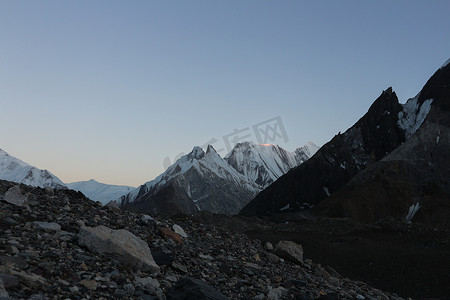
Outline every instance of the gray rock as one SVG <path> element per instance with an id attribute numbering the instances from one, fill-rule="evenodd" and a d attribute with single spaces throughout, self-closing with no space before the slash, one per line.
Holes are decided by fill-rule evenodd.
<path id="1" fill-rule="evenodd" d="M 280 258 L 276 255 L 272 253 L 266 252 L 265 254 L 269 262 L 272 263 L 276 264 L 280 262 Z"/>
<path id="2" fill-rule="evenodd" d="M 172 227 L 172 229 L 173 229 L 175 233 L 179 234 L 181 237 L 186 238 L 188 237 L 186 233 L 181 226 L 180 226 L 176 224 L 175 223 Z"/>
<path id="3" fill-rule="evenodd" d="M 42 276 L 32 273 L 27 273 L 23 271 L 10 270 L 10 275 L 18 277 L 21 282 L 28 286 L 33 287 L 41 286 L 46 284 L 46 280 Z"/>
<path id="4" fill-rule="evenodd" d="M 275 288 L 270 291 L 267 296 L 269 300 L 278 300 L 283 298 L 287 293 L 287 289 L 286 289 L 282 287 L 277 287 L 279 288 Z"/>
<path id="5" fill-rule="evenodd" d="M 182 300 L 186 299 L 207 300 L 227 300 L 228 298 L 211 286 L 200 280 L 195 279 L 190 277 L 185 278 L 181 279 L 167 292 L 167 300 Z"/>
<path id="6" fill-rule="evenodd" d="M 14 287 L 18 285 L 19 283 L 18 277 L 3 273 L 0 273 L 0 279 L 2 282 L 4 287 L 7 288 Z"/>
<path id="7" fill-rule="evenodd" d="M 273 250 L 273 246 L 270 242 L 266 242 L 264 246 L 267 251 L 271 251 Z"/>
<path id="8" fill-rule="evenodd" d="M 244 266 L 254 269 L 261 269 L 261 267 L 257 264 L 248 262 L 244 264 L 246 265 Z"/>
<path id="9" fill-rule="evenodd" d="M 127 294 L 133 294 L 135 290 L 134 286 L 131 284 L 125 284 L 124 286 L 123 284 L 123 289 L 125 290 Z"/>
<path id="10" fill-rule="evenodd" d="M 0 297 L 9 297 L 9 295 L 4 286 L 3 280 L 0 277 Z"/>
<path id="11" fill-rule="evenodd" d="M 41 294 L 33 294 L 35 295 L 31 295 L 28 299 L 29 300 L 49 300 L 49 298 Z"/>
<path id="12" fill-rule="evenodd" d="M 151 225 L 156 223 L 156 221 L 150 216 L 145 214 L 141 216 L 140 221 L 145 224 L 147 225 Z"/>
<path id="13" fill-rule="evenodd" d="M 123 289 L 117 289 L 114 291 L 114 295 L 121 297 L 123 297 L 127 296 L 127 292 Z"/>
<path id="14" fill-rule="evenodd" d="M 155 262 L 151 254 L 151 252 L 146 242 L 145 242 L 127 230 L 114 230 L 102 225 L 95 227 L 81 227 L 78 236 L 78 243 L 83 246 L 86 246 L 89 250 L 111 258 L 133 267 L 143 268 L 145 270 L 155 273 L 159 272 L 160 268 Z"/>
<path id="15" fill-rule="evenodd" d="M 28 203 L 28 198 L 24 195 L 21 192 L 19 185 L 10 188 L 5 194 L 3 198 L 3 202 L 4 201 L 17 206 L 29 208 Z"/>
<path id="16" fill-rule="evenodd" d="M 274 253 L 283 258 L 290 261 L 297 263 L 303 263 L 303 251 L 302 246 L 291 241 L 279 241 L 274 249 Z"/>
<path id="17" fill-rule="evenodd" d="M 156 291 L 160 286 L 160 284 L 158 280 L 151 277 L 144 277 L 144 278 L 136 276 L 135 279 L 135 284 L 138 284 L 152 291 Z"/>
<path id="18" fill-rule="evenodd" d="M 335 277 L 332 276 L 328 278 L 328 280 L 331 284 L 336 285 L 338 285 L 340 281 Z"/>
<path id="19" fill-rule="evenodd" d="M 45 191 L 48 195 L 53 196 L 55 193 L 54 188 L 50 187 L 45 187 Z"/>
<path id="20" fill-rule="evenodd" d="M 187 267 L 178 263 L 174 263 L 173 262 L 172 267 L 178 270 L 184 272 L 182 273 L 186 273 L 188 272 Z"/>
<path id="21" fill-rule="evenodd" d="M 32 223 L 37 227 L 35 228 L 37 228 L 46 232 L 51 233 L 57 232 L 61 231 L 61 227 L 60 225 L 56 223 L 46 222 L 40 222 L 36 221 Z"/>

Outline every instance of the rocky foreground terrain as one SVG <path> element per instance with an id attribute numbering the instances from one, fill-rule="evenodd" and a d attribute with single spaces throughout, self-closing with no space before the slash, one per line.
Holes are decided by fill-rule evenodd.
<path id="1" fill-rule="evenodd" d="M 301 246 L 289 241 L 274 245 L 250 238 L 241 232 L 246 230 L 245 225 L 235 231 L 231 226 L 217 222 L 200 222 L 198 217 L 176 217 L 176 222 L 120 210 L 93 202 L 80 193 L 68 190 L 40 189 L 0 180 L 0 299 L 228 299 L 402 299 L 395 294 L 380 291 L 362 282 L 352 281 L 341 276 L 331 268 L 312 262 L 308 253 L 303 254 Z"/>

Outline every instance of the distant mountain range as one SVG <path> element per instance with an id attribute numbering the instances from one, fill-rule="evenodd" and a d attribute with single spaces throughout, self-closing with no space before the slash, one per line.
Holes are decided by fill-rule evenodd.
<path id="1" fill-rule="evenodd" d="M 272 145 L 260 145 L 249 142 L 238 143 L 224 159 L 219 155 L 212 146 L 208 146 L 206 152 L 199 147 L 194 147 L 192 152 L 180 158 L 162 174 L 155 179 L 146 183 L 119 199 L 120 207 L 156 214 L 173 214 L 180 213 L 191 214 L 201 210 L 205 210 L 217 213 L 235 214 L 259 192 L 291 168 L 302 163 L 317 151 L 318 147 L 312 143 L 298 149 L 294 153 L 290 153 L 278 146 Z"/>
<path id="2" fill-rule="evenodd" d="M 146 183 L 138 188 L 127 186 L 104 184 L 94 180 L 75 182 L 65 184 L 57 177 L 48 171 L 36 168 L 0 150 L 0 179 L 41 187 L 50 187 L 60 189 L 68 188 L 81 192 L 91 199 L 106 204 L 115 200 L 124 208 L 128 208 L 156 214 L 191 213 L 201 210 L 206 210 L 220 213 L 235 214 L 259 192 L 291 168 L 303 162 L 319 148 L 311 142 L 291 153 L 276 145 L 260 145 L 249 142 L 245 142 L 236 145 L 230 154 L 224 159 L 210 145 L 205 153 L 200 147 L 195 147 L 191 153 L 181 158 L 154 180 Z"/>
<path id="3" fill-rule="evenodd" d="M 284 212 L 294 212 L 313 205 L 315 214 L 333 217 L 349 217 L 361 222 L 374 222 L 387 218 L 394 218 L 406 221 L 417 220 L 436 225 L 450 226 L 450 65 L 450 59 L 431 77 L 416 97 L 410 99 L 404 104 L 399 104 L 398 99 L 391 87 L 385 90 L 375 101 L 363 117 L 344 133 L 340 133 L 327 143 L 310 159 L 281 177 L 266 189 L 260 193 L 242 209 L 241 214 L 248 216 L 273 214 Z"/>
<path id="4" fill-rule="evenodd" d="M 124 195 L 128 193 L 136 187 L 121 185 L 112 185 L 98 182 L 92 179 L 88 181 L 83 181 L 68 183 L 66 185 L 68 188 L 76 191 L 80 191 L 87 197 L 95 201 L 98 201 L 105 204 Z"/>
<path id="5" fill-rule="evenodd" d="M 83 192 L 86 196 L 92 200 L 101 202 L 104 204 L 116 199 L 134 189 L 134 187 L 113 185 L 100 183 L 94 180 L 76 182 L 65 184 L 56 176 L 47 170 L 39 169 L 15 157 L 0 149 L 0 179 L 11 181 L 37 187 L 45 188 L 47 187 L 59 189 L 67 189 L 67 188 Z"/>

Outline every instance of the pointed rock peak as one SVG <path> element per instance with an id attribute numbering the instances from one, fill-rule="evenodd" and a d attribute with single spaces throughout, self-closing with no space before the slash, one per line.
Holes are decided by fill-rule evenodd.
<path id="1" fill-rule="evenodd" d="M 388 94 L 392 94 L 393 92 L 393 91 L 392 87 L 390 87 L 383 91 L 383 94 L 386 94 L 384 93 Z"/>
<path id="2" fill-rule="evenodd" d="M 400 105 L 396 94 L 393 90 L 391 86 L 389 88 L 383 91 L 382 93 L 374 102 L 370 107 L 367 114 L 372 115 L 380 116 L 382 115 L 386 112 L 392 112 L 396 113 L 401 110 L 401 105 Z"/>
<path id="3" fill-rule="evenodd" d="M 249 141 L 243 141 L 245 142 L 237 143 L 234 148 L 248 148 L 253 147 L 256 145 L 253 142 Z"/>
<path id="4" fill-rule="evenodd" d="M 422 89 L 418 101 L 419 105 L 421 105 L 426 101 L 433 98 L 433 107 L 438 107 L 445 111 L 450 111 L 450 60 L 448 60 L 442 67 L 435 72 Z"/>
<path id="5" fill-rule="evenodd" d="M 192 151 L 188 154 L 188 157 L 191 159 L 201 159 L 205 154 L 205 153 L 201 147 L 197 146 L 195 146 Z"/>
<path id="6" fill-rule="evenodd" d="M 210 153 L 214 153 L 218 155 L 217 152 L 212 145 L 208 145 L 207 148 L 206 154 Z"/>

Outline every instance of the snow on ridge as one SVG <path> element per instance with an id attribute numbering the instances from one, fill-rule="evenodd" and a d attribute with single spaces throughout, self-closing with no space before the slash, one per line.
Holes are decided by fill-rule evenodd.
<path id="1" fill-rule="evenodd" d="M 405 130 L 405 136 L 408 140 L 420 127 L 431 109 L 431 105 L 434 99 L 429 99 L 425 100 L 419 108 L 418 98 L 419 100 L 420 93 L 415 97 L 410 99 L 403 105 L 403 110 L 399 112 L 398 116 L 399 120 L 398 123 L 399 127 Z"/>
<path id="2" fill-rule="evenodd" d="M 310 157 L 311 157 L 321 148 L 318 146 L 314 143 L 310 141 L 308 143 L 298 149 L 304 150 L 303 151 Z"/>
<path id="3" fill-rule="evenodd" d="M 47 170 L 42 170 L 30 165 L 19 159 L 15 157 L 10 155 L 4 150 L 0 149 L 0 179 L 11 181 L 37 187 L 42 187 L 65 188 L 65 184 L 57 177 Z"/>
<path id="4" fill-rule="evenodd" d="M 159 191 L 159 189 L 172 179 L 187 172 L 192 169 L 194 169 L 202 176 L 207 176 L 211 173 L 221 178 L 233 181 L 235 184 L 243 186 L 249 190 L 255 192 L 259 192 L 261 187 L 250 181 L 243 175 L 239 173 L 220 156 L 211 145 L 208 145 L 206 154 L 201 147 L 197 146 L 188 154 L 181 157 L 164 172 L 154 179 L 145 183 L 141 186 L 133 190 L 128 194 L 116 200 L 119 204 L 126 200 L 129 202 L 135 201 L 141 192 L 154 194 Z"/>
<path id="5" fill-rule="evenodd" d="M 135 189 L 134 187 L 122 185 L 112 185 L 99 182 L 93 179 L 86 181 L 81 181 L 69 183 L 66 184 L 68 188 L 76 191 L 80 191 L 91 200 L 98 201 L 102 203 L 102 204 L 106 204 L 111 201 L 117 199 Z"/>
<path id="6" fill-rule="evenodd" d="M 232 151 L 225 156 L 225 160 L 235 168 L 239 172 L 251 180 L 265 187 L 283 175 L 292 168 L 297 166 L 305 161 L 315 154 L 319 147 L 310 141 L 302 147 L 298 148 L 293 152 L 290 152 L 277 145 L 269 144 L 257 144 L 248 141 L 236 144 Z"/>
<path id="7" fill-rule="evenodd" d="M 168 182 L 177 176 L 182 175 L 190 170 L 196 170 L 200 176 L 208 177 L 211 175 L 224 179 L 255 193 L 260 191 L 266 186 L 277 179 L 289 170 L 303 162 L 313 155 L 320 148 L 310 141 L 304 146 L 297 149 L 292 153 L 285 150 L 279 146 L 270 144 L 264 145 L 257 144 L 253 142 L 248 141 L 237 144 L 223 159 L 212 146 L 208 144 L 206 152 L 201 148 L 197 146 L 188 154 L 181 157 L 164 172 L 152 180 L 147 182 L 116 200 L 117 203 L 133 202 L 139 197 L 146 195 L 150 196 L 156 193 Z M 236 166 L 230 163 L 230 156 L 238 165 Z"/>

